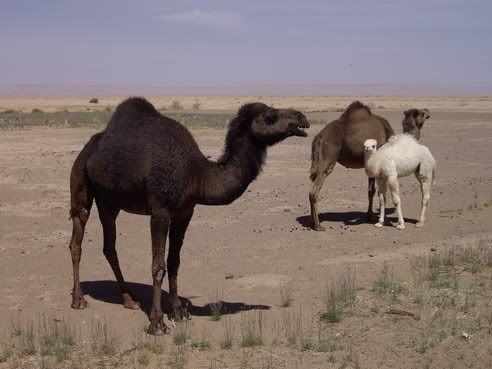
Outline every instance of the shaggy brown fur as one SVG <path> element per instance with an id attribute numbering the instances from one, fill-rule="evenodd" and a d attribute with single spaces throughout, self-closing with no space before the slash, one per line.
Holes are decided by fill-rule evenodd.
<path id="1" fill-rule="evenodd" d="M 428 109 L 409 109 L 404 112 L 404 118 L 402 122 L 402 126 L 403 132 L 413 135 L 418 141 L 421 136 L 421 130 L 425 121 L 430 118 L 430 113 Z"/>
<path id="2" fill-rule="evenodd" d="M 74 279 L 72 307 L 78 309 L 88 307 L 80 286 L 79 273 L 82 239 L 94 198 L 103 228 L 104 244 L 103 251 L 121 288 L 123 303 L 126 308 L 138 309 L 139 305 L 130 294 L 121 272 L 115 247 L 116 235 L 116 218 L 121 210 L 136 214 L 149 215 L 152 240 L 152 264 L 153 294 L 149 332 L 162 333 L 167 330 L 161 308 L 161 284 L 168 268 L 168 274 L 171 309 L 170 318 L 178 320 L 188 316 L 186 308 L 182 306 L 177 291 L 177 277 L 180 260 L 180 252 L 185 234 L 196 204 L 217 205 L 229 204 L 241 195 L 260 172 L 266 155 L 267 147 L 275 144 L 290 136 L 307 136 L 303 129 L 310 126 L 303 114 L 295 110 L 275 109 L 260 103 L 245 104 L 230 124 L 225 143 L 224 153 L 217 162 L 210 161 L 200 151 L 190 132 L 178 122 L 162 115 L 147 101 L 141 98 L 130 98 L 118 106 L 104 131 L 93 136 L 80 153 L 73 166 L 70 179 L 71 199 L 70 213 L 73 224 L 73 231 L 70 243 Z M 169 232 L 169 250 L 166 263 L 165 248 Z"/>
<path id="3" fill-rule="evenodd" d="M 363 144 L 366 139 L 373 138 L 382 146 L 394 132 L 388 121 L 379 116 L 372 114 L 370 108 L 358 101 L 354 101 L 347 108 L 338 119 L 327 124 L 313 139 L 311 161 L 310 178 L 313 183 L 309 196 L 313 229 L 319 231 L 326 230 L 319 223 L 317 204 L 319 194 L 325 179 L 332 171 L 337 162 L 348 168 L 364 168 L 364 149 Z M 369 201 L 367 216 L 372 218 L 372 206 L 375 189 L 374 179 L 369 179 L 368 195 Z"/>

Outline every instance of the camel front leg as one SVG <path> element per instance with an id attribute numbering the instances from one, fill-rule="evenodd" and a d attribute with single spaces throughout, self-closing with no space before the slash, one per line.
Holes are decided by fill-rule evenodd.
<path id="1" fill-rule="evenodd" d="M 187 308 L 182 306 L 181 302 L 178 295 L 177 276 L 180 263 L 180 252 L 186 231 L 193 214 L 193 209 L 178 214 L 172 218 L 170 228 L 170 241 L 169 252 L 167 260 L 171 311 L 168 316 L 170 320 L 179 321 L 190 318 Z"/>
<path id="2" fill-rule="evenodd" d="M 398 181 L 396 176 L 394 177 L 390 177 L 387 181 L 389 189 L 390 192 L 393 200 L 394 206 L 396 207 L 397 211 L 398 219 L 398 223 L 396 227 L 398 229 L 405 229 L 404 219 L 402 214 L 401 205 L 401 201 L 399 191 L 399 186 Z"/>
<path id="3" fill-rule="evenodd" d="M 366 218 L 369 222 L 372 219 L 373 215 L 373 202 L 375 191 L 375 178 L 368 178 L 368 208 L 366 216 Z"/>
<path id="4" fill-rule="evenodd" d="M 164 322 L 161 304 L 161 286 L 166 273 L 165 248 L 170 222 L 169 212 L 165 209 L 160 209 L 156 210 L 152 209 L 151 224 L 152 250 L 152 267 L 153 289 L 152 307 L 150 313 L 150 324 L 148 333 L 158 335 L 166 333 L 168 329 Z"/>
<path id="5" fill-rule="evenodd" d="M 378 178 L 377 181 L 378 185 L 378 196 L 380 209 L 378 222 L 374 225 L 377 227 L 381 227 L 384 225 L 385 219 L 385 208 L 386 200 L 387 184 L 385 179 Z"/>
<path id="6" fill-rule="evenodd" d="M 415 226 L 420 228 L 423 227 L 425 219 L 426 211 L 427 206 L 430 199 L 430 190 L 431 184 L 429 180 L 421 180 L 419 179 L 421 189 L 422 197 L 422 205 L 420 217 L 419 221 L 417 222 Z"/>

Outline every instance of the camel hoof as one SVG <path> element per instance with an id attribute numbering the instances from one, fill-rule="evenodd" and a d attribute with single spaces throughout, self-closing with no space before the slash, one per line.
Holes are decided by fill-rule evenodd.
<path id="1" fill-rule="evenodd" d="M 423 222 L 419 222 L 415 224 L 415 227 L 420 228 L 424 227 L 423 226 Z"/>
<path id="2" fill-rule="evenodd" d="M 191 320 L 191 317 L 189 313 L 187 308 L 180 307 L 172 310 L 168 315 L 168 319 L 173 321 L 176 322 L 186 321 Z"/>
<path id="3" fill-rule="evenodd" d="M 326 228 L 322 226 L 314 226 L 313 229 L 315 231 L 326 231 Z"/>
<path id="4" fill-rule="evenodd" d="M 124 294 L 123 297 L 124 302 L 123 304 L 125 308 L 135 310 L 139 310 L 140 308 L 140 303 L 133 300 L 131 296 L 127 294 Z"/>
<path id="5" fill-rule="evenodd" d="M 75 299 L 73 299 L 71 306 L 74 309 L 82 310 L 90 307 L 89 303 L 82 297 Z"/>
<path id="6" fill-rule="evenodd" d="M 366 221 L 371 221 L 373 219 L 374 215 L 374 213 L 370 212 L 372 213 L 367 213 L 366 216 Z"/>
<path id="7" fill-rule="evenodd" d="M 400 230 L 401 230 L 405 229 L 405 225 L 403 224 L 399 224 L 395 227 Z"/>
<path id="8" fill-rule="evenodd" d="M 147 331 L 148 334 L 156 336 L 161 336 L 169 333 L 170 330 L 164 322 L 162 318 L 159 322 L 155 323 L 151 322 Z"/>
<path id="9" fill-rule="evenodd" d="M 375 223 L 374 226 L 379 228 L 384 226 L 383 225 L 381 222 L 377 222 L 379 223 Z"/>

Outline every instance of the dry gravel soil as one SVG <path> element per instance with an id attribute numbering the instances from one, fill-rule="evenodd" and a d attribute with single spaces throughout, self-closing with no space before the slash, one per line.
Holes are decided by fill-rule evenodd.
<path id="1" fill-rule="evenodd" d="M 263 172 L 242 197 L 229 206 L 197 206 L 182 249 L 178 291 L 192 312 L 188 342 L 184 344 L 185 367 L 304 368 L 331 367 L 390 368 L 480 368 L 491 367 L 491 270 L 489 266 L 473 275 L 465 268 L 461 273 L 464 286 L 477 280 L 482 289 L 472 312 L 451 314 L 453 308 L 437 304 L 419 306 L 414 298 L 421 282 L 415 274 L 424 273 L 428 255 L 453 247 L 483 246 L 490 252 L 491 242 L 492 113 L 485 111 L 438 111 L 425 125 L 421 142 L 429 146 L 438 163 L 436 183 L 432 190 L 427 223 L 422 230 L 414 227 L 420 206 L 420 191 L 414 176 L 401 179 L 402 205 L 408 228 L 401 231 L 389 225 L 379 229 L 363 219 L 367 203 L 366 177 L 363 170 L 348 170 L 338 165 L 325 183 L 319 205 L 325 233 L 309 230 L 308 175 L 311 139 L 323 126 L 311 126 L 308 138 L 291 138 L 270 149 Z M 69 218 L 69 171 L 76 156 L 95 129 L 37 129 L 0 131 L 0 332 L 1 340 L 8 343 L 12 322 L 38 321 L 44 316 L 70 320 L 76 327 L 82 346 L 89 341 L 91 328 L 95 321 L 106 322 L 119 341 L 119 351 L 128 349 L 147 323 L 151 292 L 149 217 L 121 213 L 117 221 L 117 246 L 122 270 L 144 311 L 123 309 L 114 276 L 102 253 L 102 232 L 95 207 L 87 226 L 81 262 L 81 280 L 90 308 L 82 311 L 71 310 L 72 268 L 68 248 L 71 231 Z M 348 269 L 354 270 L 358 291 L 354 308 L 339 324 L 319 323 L 318 314 L 323 311 L 325 290 Z M 401 283 L 408 287 L 407 295 L 391 300 L 376 296 L 371 289 L 385 262 Z M 300 322 L 302 336 L 325 337 L 331 346 L 327 349 L 311 349 L 298 340 L 293 345 L 286 341 L 286 317 Z M 196 129 L 192 131 L 205 155 L 216 157 L 221 153 L 225 130 Z M 263 326 L 263 345 L 255 348 L 241 348 L 242 334 L 246 325 L 259 310 Z M 178 351 L 171 334 L 161 338 L 165 353 L 150 357 L 149 367 L 163 367 L 177 365 L 170 359 Z M 234 326 L 234 342 L 231 350 L 220 349 L 225 319 Z M 384 313 L 391 306 L 430 316 L 428 320 Z M 213 322 L 210 317 L 210 304 L 216 300 L 223 300 L 223 321 Z M 401 111 L 386 110 L 379 112 L 391 121 L 396 131 L 400 131 Z M 290 289 L 293 301 L 290 308 L 281 308 L 280 289 Z M 462 324 L 434 339 L 433 334 L 453 322 Z M 210 349 L 192 347 L 192 342 L 206 339 L 211 345 Z M 446 311 L 437 327 L 432 326 L 436 312 Z M 19 364 L 11 358 L 0 366 Z M 464 324 L 474 314 L 471 326 Z"/>

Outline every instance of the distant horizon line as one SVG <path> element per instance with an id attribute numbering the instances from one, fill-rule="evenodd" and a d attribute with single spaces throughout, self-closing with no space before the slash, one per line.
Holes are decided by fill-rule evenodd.
<path id="1" fill-rule="evenodd" d="M 248 83 L 226 84 L 143 84 L 121 83 L 35 83 L 31 84 L 18 84 L 6 86 L 0 86 L 0 96 L 81 96 L 97 94 L 107 96 L 136 95 L 170 96 L 175 95 L 189 96 L 198 95 L 204 96 L 209 95 L 235 95 L 244 96 L 257 95 L 280 96 L 350 96 L 354 95 L 375 96 L 486 96 L 492 95 L 492 86 L 441 86 L 434 84 L 404 83 Z"/>

